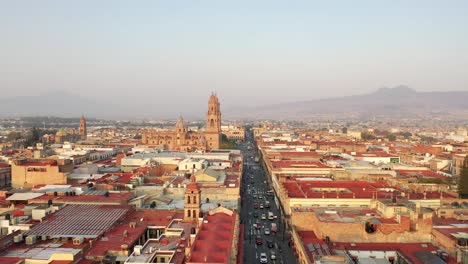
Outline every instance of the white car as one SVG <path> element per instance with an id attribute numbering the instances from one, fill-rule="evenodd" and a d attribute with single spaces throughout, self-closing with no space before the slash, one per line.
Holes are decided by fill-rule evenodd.
<path id="1" fill-rule="evenodd" d="M 264 214 L 262 214 L 261 217 L 262 220 L 266 220 L 266 215 Z"/>
<path id="2" fill-rule="evenodd" d="M 265 228 L 264 230 L 264 234 L 266 235 L 270 235 L 270 229 L 269 228 Z"/>
<path id="3" fill-rule="evenodd" d="M 270 259 L 272 260 L 276 260 L 276 255 L 274 251 L 271 251 L 270 254 Z"/>
<path id="4" fill-rule="evenodd" d="M 268 263 L 268 259 L 266 253 L 260 253 L 260 263 Z"/>

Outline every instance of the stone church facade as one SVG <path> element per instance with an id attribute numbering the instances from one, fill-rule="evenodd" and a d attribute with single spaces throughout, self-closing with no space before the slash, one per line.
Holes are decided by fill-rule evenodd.
<path id="1" fill-rule="evenodd" d="M 205 131 L 190 131 L 185 121 L 181 116 L 177 121 L 173 130 L 169 131 L 147 130 L 142 135 L 142 144 L 163 146 L 167 150 L 190 151 L 219 149 L 221 144 L 221 115 L 219 99 L 216 94 L 212 94 L 209 99 L 208 105 L 207 120 Z"/>

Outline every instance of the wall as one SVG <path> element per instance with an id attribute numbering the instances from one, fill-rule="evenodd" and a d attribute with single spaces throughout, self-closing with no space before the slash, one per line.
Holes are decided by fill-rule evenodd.
<path id="1" fill-rule="evenodd" d="M 416 242 L 431 242 L 431 234 L 425 230 L 410 232 L 410 220 L 408 216 L 402 216 L 399 224 L 384 224 L 378 225 L 378 229 L 375 233 L 369 234 L 365 231 L 365 222 L 359 222 L 348 223 L 340 222 L 321 222 L 316 216 L 314 212 L 295 212 L 292 216 L 292 224 L 299 230 L 314 231 L 318 238 L 325 238 L 327 235 L 333 243 L 333 241 L 362 243 L 366 242 L 374 243 L 397 242 L 401 243 Z"/>

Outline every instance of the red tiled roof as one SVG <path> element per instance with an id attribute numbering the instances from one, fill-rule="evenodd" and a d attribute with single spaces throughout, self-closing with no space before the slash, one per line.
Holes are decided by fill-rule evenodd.
<path id="1" fill-rule="evenodd" d="M 7 257 L 0 257 L 0 263 L 5 264 L 19 264 L 24 262 L 24 259 L 23 258 Z"/>
<path id="2" fill-rule="evenodd" d="M 43 161 L 28 161 L 21 163 L 17 166 L 57 166 L 57 161 L 55 160 L 45 160 Z"/>
<path id="3" fill-rule="evenodd" d="M 287 160 L 281 160 L 279 161 L 272 161 L 272 167 L 275 168 L 305 168 L 309 169 L 314 168 L 322 169 L 327 168 L 333 168 L 328 166 L 323 163 L 316 161 L 307 161 Z"/>
<path id="4" fill-rule="evenodd" d="M 350 181 L 301 181 L 289 180 L 282 183 L 287 192 L 289 197 L 294 198 L 326 198 L 330 199 L 337 198 L 356 198 L 367 199 L 378 198 L 382 199 L 401 198 L 403 191 L 397 187 L 392 187 L 380 182 Z M 434 191 L 435 192 L 417 193 L 409 193 L 405 192 L 405 197 L 412 199 L 438 199 L 442 196 L 440 192 Z M 321 189 L 327 189 L 326 192 L 318 191 L 314 191 L 313 188 Z M 454 197 L 448 193 L 442 193 L 443 197 Z M 395 192 L 387 191 L 387 188 L 391 188 Z"/>
<path id="5" fill-rule="evenodd" d="M 428 170 L 395 170 L 400 176 L 407 177 L 413 177 L 421 175 L 422 176 L 425 178 L 435 178 L 446 179 L 447 177 L 441 174 Z"/>
<path id="6" fill-rule="evenodd" d="M 222 212 L 219 212 L 212 215 L 208 215 L 205 217 L 205 221 L 202 225 L 194 241 L 190 258 L 187 263 L 193 262 L 196 263 L 229 263 L 229 257 L 232 249 L 231 245 L 233 241 L 235 221 L 235 213 L 231 216 Z"/>

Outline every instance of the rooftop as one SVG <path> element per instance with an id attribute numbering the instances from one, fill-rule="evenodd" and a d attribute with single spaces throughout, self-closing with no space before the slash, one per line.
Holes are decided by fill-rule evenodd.
<path id="1" fill-rule="evenodd" d="M 130 211 L 130 207 L 128 206 L 88 205 L 67 205 L 55 213 L 47 217 L 43 221 L 32 228 L 25 235 L 33 235 L 40 236 L 45 235 L 53 238 L 72 237 L 95 238 L 110 230 L 113 225 L 126 214 Z"/>
<path id="2" fill-rule="evenodd" d="M 229 263 L 229 258 L 232 250 L 231 246 L 233 241 L 235 221 L 235 212 L 230 215 L 224 212 L 217 212 L 212 214 L 207 214 L 194 242 L 190 259 L 186 262 L 203 263 Z"/>

